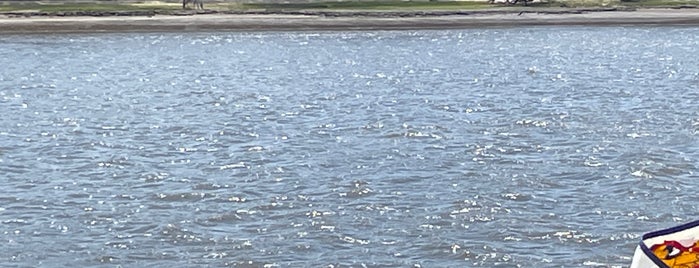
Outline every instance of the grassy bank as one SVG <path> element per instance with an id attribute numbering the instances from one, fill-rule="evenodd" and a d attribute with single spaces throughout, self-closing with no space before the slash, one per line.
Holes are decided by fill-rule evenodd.
<path id="1" fill-rule="evenodd" d="M 72 2 L 44 2 L 22 1 L 0 1 L 0 12 L 18 12 L 25 11 L 48 12 L 97 11 L 177 11 L 182 10 L 182 2 L 164 2 L 158 1 L 136 2 L 100 1 Z M 217 10 L 240 10 L 243 5 L 236 3 L 217 2 L 211 3 L 204 0 L 206 9 Z"/>
<path id="2" fill-rule="evenodd" d="M 175 9 L 176 7 L 170 7 L 166 5 L 142 5 L 126 4 L 104 3 L 50 3 L 28 2 L 5 2 L 0 5 L 0 11 L 7 12 L 33 11 L 42 12 L 56 12 L 79 11 L 125 11 L 150 10 Z M 181 5 L 177 6 L 181 9 Z"/>
<path id="3" fill-rule="evenodd" d="M 299 3 L 250 3 L 242 4 L 241 7 L 247 9 L 282 10 L 466 10 L 490 8 L 498 7 L 500 5 L 495 5 L 489 4 L 485 1 L 436 1 L 432 2 L 424 1 L 345 1 L 341 2 L 321 2 Z"/>
<path id="4" fill-rule="evenodd" d="M 672 8 L 682 7 L 691 8 L 699 5 L 699 0 L 542 0 L 536 3 L 531 3 L 526 7 L 519 3 L 515 5 L 509 5 L 502 3 L 489 4 L 485 1 L 397 1 L 393 0 L 359 1 L 333 1 L 298 3 L 258 3 L 208 2 L 204 0 L 206 9 L 217 11 L 248 11 L 252 10 L 273 12 L 278 11 L 320 10 L 337 11 L 349 11 L 353 10 L 370 11 L 417 11 L 450 10 L 515 9 L 560 8 L 602 7 L 641 8 L 651 8 L 655 7 Z M 158 11 L 165 12 L 182 10 L 181 2 L 125 2 L 109 1 L 99 2 L 95 1 L 58 3 L 52 2 L 12 1 L 0 2 L 0 12 L 13 12 L 32 11 L 39 12 L 110 11 Z"/>
<path id="5" fill-rule="evenodd" d="M 240 7 L 250 9 L 281 10 L 316 10 L 320 9 L 331 10 L 462 10 L 495 9 L 546 8 L 555 8 L 606 7 L 635 8 L 663 8 L 684 7 L 689 8 L 699 6 L 699 0 L 539 0 L 524 7 L 521 2 L 515 5 L 500 2 L 491 4 L 486 1 L 392 1 L 348 1 L 336 2 L 332 1 L 324 2 L 294 3 L 251 3 L 241 4 Z"/>

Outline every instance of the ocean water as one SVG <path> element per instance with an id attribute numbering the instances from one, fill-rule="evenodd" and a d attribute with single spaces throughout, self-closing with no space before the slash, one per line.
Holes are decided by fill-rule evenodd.
<path id="1" fill-rule="evenodd" d="M 699 146 L 699 27 L 524 27 L 434 31 L 183 33 L 0 35 L 0 265 L 15 267 L 94 267 L 626 267 L 643 233 L 699 219 L 697 203 Z"/>

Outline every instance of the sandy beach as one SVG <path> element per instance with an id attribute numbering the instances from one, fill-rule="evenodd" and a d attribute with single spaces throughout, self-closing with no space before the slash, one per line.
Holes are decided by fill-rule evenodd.
<path id="1" fill-rule="evenodd" d="M 165 15 L 157 14 L 134 16 L 95 16 L 75 15 L 67 16 L 45 15 L 38 16 L 7 14 L 0 14 L 0 33 L 6 34 L 23 33 L 68 33 L 91 32 L 148 32 L 171 31 L 269 31 L 302 30 L 347 30 L 442 29 L 488 27 L 507 27 L 549 25 L 597 25 L 601 26 L 630 25 L 699 25 L 699 9 L 656 9 L 587 11 L 583 10 L 546 10 L 502 11 L 386 13 L 308 13 L 300 14 L 266 13 L 262 14 L 248 13 L 239 14 L 214 12 L 205 14 L 193 14 Z"/>

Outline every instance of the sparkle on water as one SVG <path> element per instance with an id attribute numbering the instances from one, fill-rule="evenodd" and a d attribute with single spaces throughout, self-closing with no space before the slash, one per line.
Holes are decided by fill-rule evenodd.
<path id="1" fill-rule="evenodd" d="M 625 28 L 545 27 L 436 31 L 233 33 L 154 33 L 74 35 L 0 35 L 0 171 L 0 263 L 23 266 L 122 266 L 347 267 L 447 267 L 627 266 L 642 233 L 697 219 L 696 180 L 699 85 L 699 28 L 672 27 Z"/>

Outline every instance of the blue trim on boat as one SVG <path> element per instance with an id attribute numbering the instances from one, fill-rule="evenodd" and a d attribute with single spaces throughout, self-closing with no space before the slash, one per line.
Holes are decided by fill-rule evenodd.
<path id="1" fill-rule="evenodd" d="M 660 268 L 671 268 L 668 266 L 661 260 L 647 247 L 643 241 L 642 241 L 638 244 L 641 249 L 643 253 L 647 257 L 656 265 Z"/>

